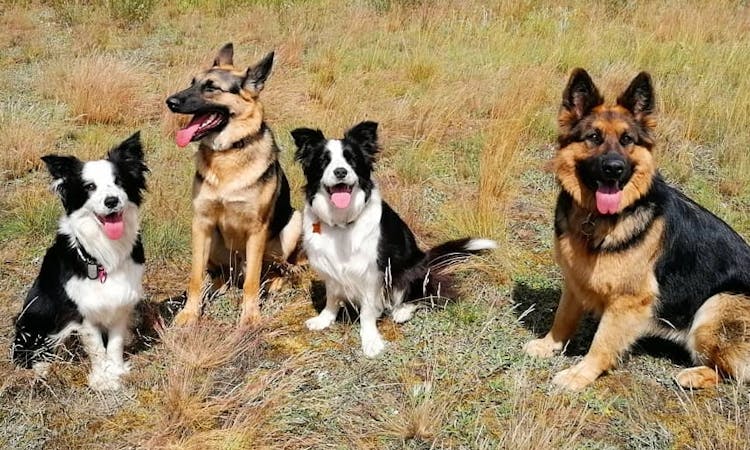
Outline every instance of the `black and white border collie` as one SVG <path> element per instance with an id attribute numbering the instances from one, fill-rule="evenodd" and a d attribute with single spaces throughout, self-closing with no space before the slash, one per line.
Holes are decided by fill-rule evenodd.
<path id="1" fill-rule="evenodd" d="M 134 308 L 142 296 L 142 278 L 144 270 L 144 253 L 139 233 L 138 211 L 146 185 L 145 174 L 148 170 L 143 161 L 143 151 L 138 132 L 108 152 L 107 159 L 85 162 L 71 156 L 46 155 L 42 158 L 53 179 L 52 189 L 61 198 L 65 213 L 61 218 L 55 242 L 46 252 L 40 271 L 27 296 L 22 310 L 16 320 L 13 359 L 17 365 L 34 369 L 43 376 L 54 356 L 54 347 L 60 344 L 73 332 L 77 332 L 84 348 L 91 360 L 91 371 L 88 378 L 89 387 L 98 390 L 115 390 L 121 387 L 120 376 L 128 372 L 129 366 L 123 359 L 123 350 L 130 336 L 130 329 Z"/>
<path id="2" fill-rule="evenodd" d="M 371 177 L 378 148 L 376 122 L 362 122 L 346 132 L 343 139 L 326 139 L 320 130 L 301 128 L 291 132 L 297 147 L 295 158 L 301 163 L 306 179 L 306 201 L 303 218 L 303 244 L 311 265 L 324 280 L 326 288 L 326 305 L 319 315 L 306 321 L 307 329 L 323 330 L 334 322 L 343 301 L 348 301 L 359 308 L 362 348 L 366 357 L 376 357 L 384 348 L 385 344 L 375 323 L 384 311 L 388 308 L 395 323 L 403 323 L 411 318 L 418 304 L 410 301 L 441 294 L 434 278 L 451 265 L 470 255 L 495 248 L 496 242 L 486 239 L 463 239 L 444 243 L 426 252 L 420 250 L 410 229 L 382 198 L 376 183 Z"/>

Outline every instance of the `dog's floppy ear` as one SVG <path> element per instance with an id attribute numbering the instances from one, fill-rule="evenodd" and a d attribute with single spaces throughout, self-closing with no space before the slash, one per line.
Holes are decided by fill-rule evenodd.
<path id="1" fill-rule="evenodd" d="M 215 67 L 223 65 L 233 65 L 233 45 L 231 42 L 224 45 L 219 51 L 215 59 L 214 58 L 213 66 Z"/>
<path id="2" fill-rule="evenodd" d="M 265 82 L 270 74 L 273 65 L 275 52 L 271 51 L 262 59 L 254 65 L 247 69 L 246 76 L 243 82 L 243 88 L 258 93 L 263 89 Z"/>
<path id="3" fill-rule="evenodd" d="M 378 123 L 371 121 L 363 121 L 345 132 L 344 137 L 348 141 L 356 143 L 363 151 L 372 160 L 378 152 L 377 131 Z"/>
<path id="4" fill-rule="evenodd" d="M 651 77 L 647 72 L 640 72 L 632 81 L 626 90 L 617 98 L 617 104 L 627 109 L 634 115 L 635 119 L 649 127 L 653 127 L 652 121 L 646 119 L 654 112 L 655 106 L 655 97 Z"/>
<path id="5" fill-rule="evenodd" d="M 300 162 L 303 166 L 307 166 L 313 153 L 313 148 L 326 139 L 320 129 L 298 128 L 291 131 L 291 134 L 297 147 L 295 154 L 295 159 Z"/>
<path id="6" fill-rule="evenodd" d="M 139 205 L 141 198 L 141 191 L 146 189 L 145 173 L 149 171 L 143 160 L 144 156 L 143 148 L 140 137 L 140 130 L 139 130 L 108 152 L 107 160 L 116 166 L 121 177 L 125 178 L 126 184 L 129 189 L 128 194 L 135 203 Z"/>
<path id="7" fill-rule="evenodd" d="M 588 73 L 583 68 L 575 68 L 572 73 L 562 96 L 562 103 L 558 119 L 560 127 L 564 130 L 568 130 L 589 113 L 597 106 L 603 104 L 604 100 Z"/>
<path id="8" fill-rule="evenodd" d="M 41 157 L 53 179 L 51 186 L 52 191 L 62 195 L 62 184 L 69 178 L 78 176 L 82 166 L 81 161 L 72 156 L 61 156 L 52 154 Z"/>

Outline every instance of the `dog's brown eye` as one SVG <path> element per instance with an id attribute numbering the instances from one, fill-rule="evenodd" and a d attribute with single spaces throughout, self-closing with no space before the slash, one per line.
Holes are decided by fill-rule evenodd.
<path id="1" fill-rule="evenodd" d="M 90 182 L 84 185 L 84 189 L 89 192 L 93 191 L 96 189 L 96 185 L 94 183 Z"/>
<path id="2" fill-rule="evenodd" d="M 585 139 L 595 145 L 600 145 L 603 141 L 601 136 L 599 132 L 595 131 L 590 133 L 585 136 Z"/>
<path id="3" fill-rule="evenodd" d="M 620 138 L 620 144 L 624 146 L 626 146 L 632 144 L 634 141 L 633 137 L 627 134 L 623 134 Z"/>

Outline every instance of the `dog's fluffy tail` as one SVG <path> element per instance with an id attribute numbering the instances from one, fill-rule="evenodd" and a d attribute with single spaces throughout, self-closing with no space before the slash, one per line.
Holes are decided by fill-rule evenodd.
<path id="1" fill-rule="evenodd" d="M 497 248 L 497 243 L 493 240 L 481 238 L 465 238 L 446 242 L 434 247 L 427 252 L 426 257 L 428 267 L 432 270 L 438 270 L 446 269 L 451 266 L 464 261 L 470 256 L 483 253 Z"/>
<path id="2" fill-rule="evenodd" d="M 429 300 L 432 305 L 437 300 L 442 303 L 456 296 L 451 277 L 451 269 L 475 255 L 484 253 L 497 248 L 497 243 L 491 239 L 464 238 L 443 243 L 428 250 L 423 261 L 412 273 L 409 301 Z"/>

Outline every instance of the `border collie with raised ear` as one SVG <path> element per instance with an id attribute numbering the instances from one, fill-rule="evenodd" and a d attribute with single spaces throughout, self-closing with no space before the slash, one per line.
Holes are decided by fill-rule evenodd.
<path id="1" fill-rule="evenodd" d="M 366 357 L 376 357 L 386 345 L 375 324 L 385 309 L 390 309 L 392 319 L 397 323 L 409 321 L 418 305 L 411 301 L 440 294 L 441 287 L 436 280 L 451 266 L 471 255 L 495 248 L 496 242 L 486 239 L 461 239 L 442 244 L 426 252 L 420 250 L 410 229 L 382 198 L 376 183 L 371 177 L 378 148 L 377 123 L 368 121 L 358 124 L 346 132 L 343 139 L 326 139 L 320 130 L 301 128 L 291 132 L 297 146 L 296 159 L 301 163 L 306 179 L 306 203 L 303 218 L 303 243 L 310 263 L 326 283 L 326 305 L 319 315 L 306 321 L 307 329 L 323 330 L 334 322 L 343 300 L 359 306 L 362 348 Z"/>
<path id="2" fill-rule="evenodd" d="M 91 371 L 88 378 L 89 386 L 97 390 L 115 390 L 121 387 L 120 376 L 128 372 L 129 366 L 123 359 L 123 349 L 130 336 L 130 329 L 134 308 L 142 296 L 142 279 L 144 268 L 144 253 L 139 232 L 138 211 L 146 185 L 145 174 L 148 170 L 143 161 L 143 151 L 138 132 L 108 152 L 107 159 L 83 162 L 72 156 L 47 155 L 42 158 L 53 178 L 52 188 L 61 198 L 65 213 L 61 218 L 56 239 L 45 255 L 40 272 L 27 295 L 23 308 L 16 320 L 13 359 L 17 365 L 45 374 L 55 346 L 62 343 L 72 332 L 77 332 L 85 350 L 91 359 Z"/>

